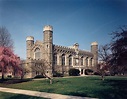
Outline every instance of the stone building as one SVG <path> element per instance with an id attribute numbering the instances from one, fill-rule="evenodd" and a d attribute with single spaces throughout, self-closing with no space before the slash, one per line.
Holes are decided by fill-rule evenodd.
<path id="1" fill-rule="evenodd" d="M 45 71 L 48 75 L 52 75 L 53 73 L 57 71 L 57 72 L 65 74 L 68 74 L 68 70 L 71 68 L 75 68 L 80 70 L 80 75 L 84 75 L 85 69 L 95 69 L 98 62 L 98 46 L 97 42 L 95 42 L 91 43 L 91 51 L 80 50 L 79 48 L 79 44 L 77 43 L 70 47 L 61 46 L 53 44 L 53 27 L 49 25 L 45 26 L 44 25 L 43 32 L 43 39 L 42 41 L 38 41 L 38 39 L 35 43 L 34 38 L 35 37 L 29 36 L 26 39 L 26 60 L 24 62 L 24 66 L 28 68 L 29 68 L 36 65 L 35 63 L 39 62 L 37 61 L 45 60 L 50 64 L 48 68 L 48 65 Z M 33 73 L 31 69 L 31 73 L 29 73 L 25 76 L 28 78 L 29 76 L 30 78 L 35 76 L 36 74 L 37 73 Z"/>

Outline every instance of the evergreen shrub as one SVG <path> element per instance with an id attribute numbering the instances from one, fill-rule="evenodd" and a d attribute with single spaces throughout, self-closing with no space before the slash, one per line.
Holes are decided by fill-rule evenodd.
<path id="1" fill-rule="evenodd" d="M 80 71 L 77 69 L 70 69 L 69 72 L 69 76 L 79 76 Z"/>

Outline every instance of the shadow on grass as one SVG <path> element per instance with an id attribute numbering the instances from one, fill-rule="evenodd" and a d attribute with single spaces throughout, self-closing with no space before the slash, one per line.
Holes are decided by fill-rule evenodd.
<path id="1" fill-rule="evenodd" d="M 79 92 L 70 92 L 65 95 L 79 96 L 85 97 L 89 96 L 85 93 Z"/>
<path id="2" fill-rule="evenodd" d="M 0 99 L 47 99 L 49 98 L 45 98 L 32 96 L 20 94 L 8 93 L 4 92 L 0 92 Z"/>
<path id="3" fill-rule="evenodd" d="M 98 97 L 98 98 L 103 99 L 127 99 L 127 79 L 123 79 L 119 80 L 115 79 L 107 79 L 101 83 L 101 86 L 106 86 L 105 89 L 101 90 L 98 90 L 94 93 L 99 96 Z"/>
<path id="4" fill-rule="evenodd" d="M 23 95 L 17 94 L 19 95 L 15 95 L 7 98 L 5 99 L 46 99 L 44 98 L 31 96 Z"/>
<path id="5" fill-rule="evenodd" d="M 55 93 L 53 88 L 49 88 L 49 89 L 38 90 L 41 92 L 53 93 L 54 92 Z"/>
<path id="6" fill-rule="evenodd" d="M 56 85 L 60 84 L 61 85 L 66 85 L 67 83 L 71 83 L 71 81 L 65 80 L 53 79 L 52 82 L 53 84 L 49 84 L 49 81 L 51 80 L 47 79 L 46 80 L 42 80 L 41 84 L 42 83 L 46 85 L 54 85 L 55 84 Z"/>
<path id="7" fill-rule="evenodd" d="M 93 78 L 89 78 L 88 76 L 87 80 L 91 80 L 89 81 L 94 82 L 98 84 L 93 85 L 93 89 L 92 87 L 87 89 L 87 87 L 84 87 L 84 89 L 80 89 L 83 91 L 79 91 L 81 90 L 74 92 L 70 92 L 66 94 L 70 95 L 78 96 L 87 97 L 92 97 L 102 99 L 127 99 L 127 79 L 125 79 L 117 78 L 119 79 L 115 78 L 110 78 L 106 77 L 104 81 L 101 80 L 101 76 L 100 78 L 97 77 Z M 96 82 L 97 80 L 98 82 L 98 83 Z"/>
<path id="8" fill-rule="evenodd" d="M 25 82 L 31 81 L 33 79 L 3 79 L 5 80 L 0 79 L 0 83 L 7 84 L 13 84 Z"/>
<path id="9" fill-rule="evenodd" d="M 54 85 L 55 84 L 59 84 L 66 85 L 67 83 L 71 83 L 71 81 L 65 80 L 53 80 Z"/>

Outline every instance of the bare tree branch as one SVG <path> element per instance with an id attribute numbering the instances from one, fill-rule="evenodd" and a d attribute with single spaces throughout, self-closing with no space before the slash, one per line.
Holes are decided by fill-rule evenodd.
<path id="1" fill-rule="evenodd" d="M 111 54 L 109 45 L 107 44 L 105 45 L 101 45 L 99 48 L 98 53 L 99 51 L 99 56 L 102 62 L 103 60 L 106 64 L 109 60 L 110 54 Z"/>
<path id="2" fill-rule="evenodd" d="M 7 27 L 0 27 L 0 46 L 12 48 L 10 49 L 13 49 L 13 40 L 11 39 L 11 35 L 10 34 L 6 28 Z"/>
<path id="3" fill-rule="evenodd" d="M 35 62 L 35 65 L 31 67 L 34 72 L 38 72 L 42 74 L 42 75 L 50 80 L 50 84 L 52 84 L 52 78 L 51 77 L 46 74 L 48 73 L 46 73 L 49 68 L 51 68 L 51 63 L 49 63 L 45 60 L 44 59 L 40 60 L 36 60 Z"/>

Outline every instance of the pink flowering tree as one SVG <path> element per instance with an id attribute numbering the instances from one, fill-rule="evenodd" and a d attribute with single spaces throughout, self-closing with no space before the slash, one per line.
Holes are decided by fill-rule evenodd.
<path id="1" fill-rule="evenodd" d="M 8 47 L 0 47 L 0 66 L 2 74 L 2 79 L 4 79 L 4 74 L 10 72 L 10 70 L 13 70 L 15 76 L 16 75 L 22 75 L 22 69 L 19 67 L 20 61 L 19 57 L 13 53 L 13 51 Z"/>

